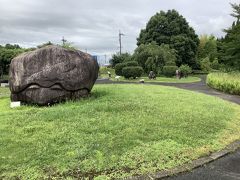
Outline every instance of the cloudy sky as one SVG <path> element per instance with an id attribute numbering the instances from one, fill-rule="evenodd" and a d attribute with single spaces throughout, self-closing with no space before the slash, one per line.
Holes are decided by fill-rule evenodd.
<path id="1" fill-rule="evenodd" d="M 152 15 L 161 10 L 175 9 L 186 18 L 190 25 L 196 30 L 197 34 L 213 34 L 219 37 L 224 35 L 221 30 L 231 25 L 233 20 L 229 14 L 232 10 L 229 3 L 239 2 L 239 0 L 0 0 L 0 44 L 12 43 L 16 43 L 26 47 L 31 47 L 49 41 L 56 43 L 60 43 L 63 36 L 70 42 L 74 43 L 75 46 L 85 51 L 86 50 L 93 54 L 110 54 L 119 51 L 118 36 L 119 29 L 126 35 L 123 38 L 123 51 L 132 52 L 136 46 L 136 39 L 141 29 L 145 27 L 147 22 Z"/>

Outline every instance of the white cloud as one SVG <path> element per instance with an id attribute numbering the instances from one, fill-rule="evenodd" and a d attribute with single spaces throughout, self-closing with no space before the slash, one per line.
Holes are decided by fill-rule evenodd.
<path id="1" fill-rule="evenodd" d="M 130 0 L 126 1 L 120 0 L 70 0 L 66 1 L 62 0 L 43 0 L 39 1 L 35 0 L 0 0 L 0 10 L 1 14 L 0 19 L 0 44 L 11 43 L 17 43 L 26 46 L 32 46 L 49 41 L 60 43 L 62 36 L 84 50 L 88 49 L 89 52 L 102 54 L 111 53 L 118 51 L 118 32 L 120 28 L 126 34 L 123 38 L 123 45 L 124 51 L 132 52 L 136 46 L 136 39 L 138 36 L 141 28 L 144 28 L 149 18 L 157 12 L 161 10 L 175 9 L 179 11 L 195 29 L 198 34 L 213 34 L 219 37 L 223 35 L 222 29 L 226 28 L 231 25 L 233 20 L 229 15 L 232 11 L 229 2 L 237 2 L 237 0 L 201 0 L 170 0 L 166 1 L 160 0 Z"/>

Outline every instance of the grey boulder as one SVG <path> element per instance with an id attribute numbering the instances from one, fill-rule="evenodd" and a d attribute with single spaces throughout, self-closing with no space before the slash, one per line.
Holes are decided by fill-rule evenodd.
<path id="1" fill-rule="evenodd" d="M 46 105 L 55 103 L 66 100 L 74 100 L 88 96 L 98 76 L 99 67 L 97 62 L 89 54 L 74 50 L 70 50 L 57 46 L 49 46 L 22 54 L 11 61 L 9 76 L 9 82 L 11 93 L 11 101 L 21 101 L 25 103 L 42 105 Z"/>

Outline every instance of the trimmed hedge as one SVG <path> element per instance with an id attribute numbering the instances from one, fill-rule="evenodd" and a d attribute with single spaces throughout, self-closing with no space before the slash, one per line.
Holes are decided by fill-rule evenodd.
<path id="1" fill-rule="evenodd" d="M 240 73 L 210 73 L 207 77 L 207 84 L 211 87 L 218 90 L 228 93 L 236 95 L 240 95 Z"/>
<path id="2" fill-rule="evenodd" d="M 140 77 L 143 73 L 143 68 L 139 66 L 128 66 L 130 67 L 125 67 L 122 69 L 122 73 L 124 77 L 128 79 L 131 78 L 135 79 L 136 77 Z"/>
<path id="3" fill-rule="evenodd" d="M 176 66 L 164 66 L 162 72 L 164 73 L 162 74 L 168 77 L 172 77 L 175 76 L 176 72 L 176 70 L 179 68 Z"/>
<path id="4" fill-rule="evenodd" d="M 124 62 L 125 65 L 126 63 L 126 67 L 129 66 L 138 66 L 138 63 L 135 61 L 127 61 L 129 62 Z"/>
<path id="5" fill-rule="evenodd" d="M 122 63 L 118 63 L 117 65 L 116 63 L 115 70 L 115 74 L 119 76 L 122 76 L 122 70 L 125 66 L 126 68 L 126 64 Z"/>
<path id="6" fill-rule="evenodd" d="M 134 66 L 138 66 L 138 63 L 135 61 L 127 61 L 129 62 L 120 63 L 116 64 L 115 69 L 115 74 L 119 76 L 123 76 L 122 71 L 123 68 L 125 67 Z"/>

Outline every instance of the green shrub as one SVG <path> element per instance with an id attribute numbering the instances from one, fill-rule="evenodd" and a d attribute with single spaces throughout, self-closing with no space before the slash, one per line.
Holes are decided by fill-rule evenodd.
<path id="1" fill-rule="evenodd" d="M 118 63 L 117 65 L 116 63 L 115 70 L 115 74 L 119 76 L 122 76 L 122 69 L 127 66 L 126 65 L 125 63 Z"/>
<path id="2" fill-rule="evenodd" d="M 139 66 L 130 66 L 128 67 L 124 67 L 122 70 L 122 74 L 125 78 L 129 79 L 130 78 L 136 79 L 134 78 L 139 77 L 143 74 L 143 68 Z"/>
<path id="3" fill-rule="evenodd" d="M 116 64 L 115 69 L 115 74 L 119 76 L 123 76 L 122 71 L 123 68 L 125 67 L 134 66 L 138 66 L 138 63 L 135 61 L 127 61 L 129 62 L 120 63 Z"/>
<path id="4" fill-rule="evenodd" d="M 218 90 L 228 93 L 238 95 L 240 95 L 240 74 L 239 72 L 235 72 L 233 73 L 212 73 L 207 76 L 207 84 L 211 87 Z"/>
<path id="5" fill-rule="evenodd" d="M 203 61 L 202 59 L 200 63 L 201 69 L 202 71 L 207 72 L 211 71 L 211 63 L 208 57 L 206 58 L 204 58 Z"/>
<path id="6" fill-rule="evenodd" d="M 171 77 L 175 75 L 176 74 L 176 70 L 179 68 L 176 66 L 164 66 L 163 69 L 162 73 L 163 71 L 163 75 L 168 76 L 166 77 Z"/>
<path id="7" fill-rule="evenodd" d="M 218 59 L 216 59 L 211 63 L 210 67 L 215 70 L 219 70 L 221 66 L 218 61 Z"/>
<path id="8" fill-rule="evenodd" d="M 21 48 L 17 45 L 14 45 L 6 44 L 5 48 L 4 46 L 0 47 L 0 75 L 7 74 L 9 73 L 9 67 L 12 59 L 22 53 L 28 50 L 26 49 Z M 15 47 L 17 48 L 14 48 Z"/>
<path id="9" fill-rule="evenodd" d="M 124 62 L 125 65 L 126 63 L 126 67 L 129 66 L 138 66 L 138 63 L 135 61 L 127 61 L 129 62 Z"/>
<path id="10" fill-rule="evenodd" d="M 155 73 L 159 73 L 161 69 L 162 69 L 164 65 L 176 65 L 176 52 L 173 48 L 172 50 L 169 45 L 164 44 L 160 45 L 160 46 L 155 43 L 157 42 L 152 42 L 148 44 L 142 44 L 137 48 L 136 49 L 132 57 L 132 59 L 133 59 L 138 62 L 141 67 L 143 67 L 144 71 L 148 74 L 150 71 L 154 71 Z"/>
<path id="11" fill-rule="evenodd" d="M 192 73 L 192 68 L 190 66 L 186 65 L 181 65 L 179 69 L 181 73 L 182 76 L 184 77 L 188 77 L 188 75 Z"/>
<path id="12" fill-rule="evenodd" d="M 112 66 L 113 67 L 117 66 L 115 65 L 121 63 L 128 61 L 131 61 L 131 57 L 132 58 L 130 54 L 129 53 L 125 53 L 119 54 L 120 53 L 116 54 L 113 55 L 111 61 L 110 59 L 110 63 Z"/>

